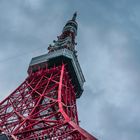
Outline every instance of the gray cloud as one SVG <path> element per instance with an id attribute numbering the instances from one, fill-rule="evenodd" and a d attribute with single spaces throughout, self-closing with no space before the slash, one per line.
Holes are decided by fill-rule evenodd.
<path id="1" fill-rule="evenodd" d="M 67 1 L 63 0 L 52 2 L 52 0 L 25 0 L 21 1 L 17 0 L 9 1 L 11 0 L 2 0 L 0 3 L 0 56 L 0 98 L 1 100 L 11 92 L 26 78 L 27 74 L 26 72 L 31 58 L 46 52 L 48 44 L 52 42 L 61 31 L 63 26 L 75 10 L 79 12 L 78 20 L 79 24 L 79 28 L 77 40 L 78 44 L 77 48 L 79 57 L 79 60 L 85 76 L 86 77 L 85 90 L 82 96 L 78 101 L 78 107 L 79 117 L 81 126 L 97 137 L 102 140 L 140 140 L 140 135 L 139 131 L 140 129 L 140 113 L 139 109 L 140 103 L 140 86 L 139 88 L 140 78 L 139 73 L 140 67 L 139 58 L 140 48 L 139 46 L 140 42 L 139 35 L 140 37 L 139 28 L 140 22 L 139 17 L 140 13 L 139 6 L 140 2 L 137 0 L 132 1 L 130 0 L 123 0 L 113 1 L 109 0 L 103 1 L 89 0 L 85 1 L 75 0 Z"/>

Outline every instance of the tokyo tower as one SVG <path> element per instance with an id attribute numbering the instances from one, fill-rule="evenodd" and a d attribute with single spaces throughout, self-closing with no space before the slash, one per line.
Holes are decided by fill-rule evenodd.
<path id="1" fill-rule="evenodd" d="M 83 89 L 83 85 L 85 81 L 84 77 L 77 58 L 77 52 L 75 49 L 75 38 L 77 34 L 77 26 L 76 18 L 77 14 L 75 12 L 72 19 L 68 21 L 64 27 L 60 36 L 58 36 L 56 41 L 54 40 L 52 45 L 49 45 L 48 49 L 48 53 L 42 55 L 37 57 L 32 58 L 28 70 L 28 76 L 22 84 L 13 92 L 5 99 L 0 103 L 0 140 L 97 140 L 97 139 L 79 126 L 78 116 L 77 112 L 76 99 L 82 95 Z"/>

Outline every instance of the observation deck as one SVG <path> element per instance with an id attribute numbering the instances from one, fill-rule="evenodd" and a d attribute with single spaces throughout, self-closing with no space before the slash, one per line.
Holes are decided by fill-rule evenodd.
<path id="1" fill-rule="evenodd" d="M 63 63 L 67 64 L 67 67 L 70 75 L 72 79 L 73 84 L 77 86 L 75 87 L 77 91 L 76 96 L 78 98 L 80 97 L 83 91 L 83 85 L 85 81 L 85 79 L 80 66 L 78 60 L 76 56 L 73 52 L 66 48 L 58 50 L 57 50 L 53 52 L 48 53 L 37 57 L 32 58 L 31 62 L 30 63 L 29 67 L 30 71 L 32 68 L 32 71 L 36 71 L 37 69 L 36 70 L 36 65 L 40 65 L 38 66 L 43 67 L 46 63 L 47 67 L 53 67 L 55 64 L 55 66 L 59 65 Z"/>

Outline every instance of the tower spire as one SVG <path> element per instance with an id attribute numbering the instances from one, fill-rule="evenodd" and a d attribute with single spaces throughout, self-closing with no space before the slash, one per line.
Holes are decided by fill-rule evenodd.
<path id="1" fill-rule="evenodd" d="M 75 54 L 76 52 L 75 47 L 76 43 L 75 42 L 75 38 L 77 34 L 77 31 L 78 25 L 76 21 L 77 13 L 76 11 L 73 15 L 72 19 L 67 21 L 67 22 L 63 28 L 61 35 L 56 38 L 58 39 L 53 41 L 54 44 L 49 46 L 48 48 L 49 52 L 51 52 L 62 49 L 66 48 L 74 52 Z"/>
<path id="2" fill-rule="evenodd" d="M 75 21 L 77 16 L 77 10 L 73 15 L 72 20 Z"/>

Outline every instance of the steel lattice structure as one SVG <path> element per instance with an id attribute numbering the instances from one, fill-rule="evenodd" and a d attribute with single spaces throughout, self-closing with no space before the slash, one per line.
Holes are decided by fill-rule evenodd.
<path id="1" fill-rule="evenodd" d="M 63 30 L 57 41 L 54 41 L 54 45 L 50 45 L 48 48 L 50 53 L 37 57 L 33 58 L 30 64 L 28 71 L 28 76 L 26 80 L 11 94 L 4 100 L 0 104 L 0 131 L 8 136 L 10 140 L 96 140 L 96 138 L 91 135 L 80 127 L 79 125 L 77 112 L 76 99 L 80 97 L 83 91 L 83 87 L 84 79 L 80 66 L 78 62 L 76 53 L 75 48 L 75 37 L 77 32 L 76 13 L 75 13 L 72 20 L 68 21 Z"/>

